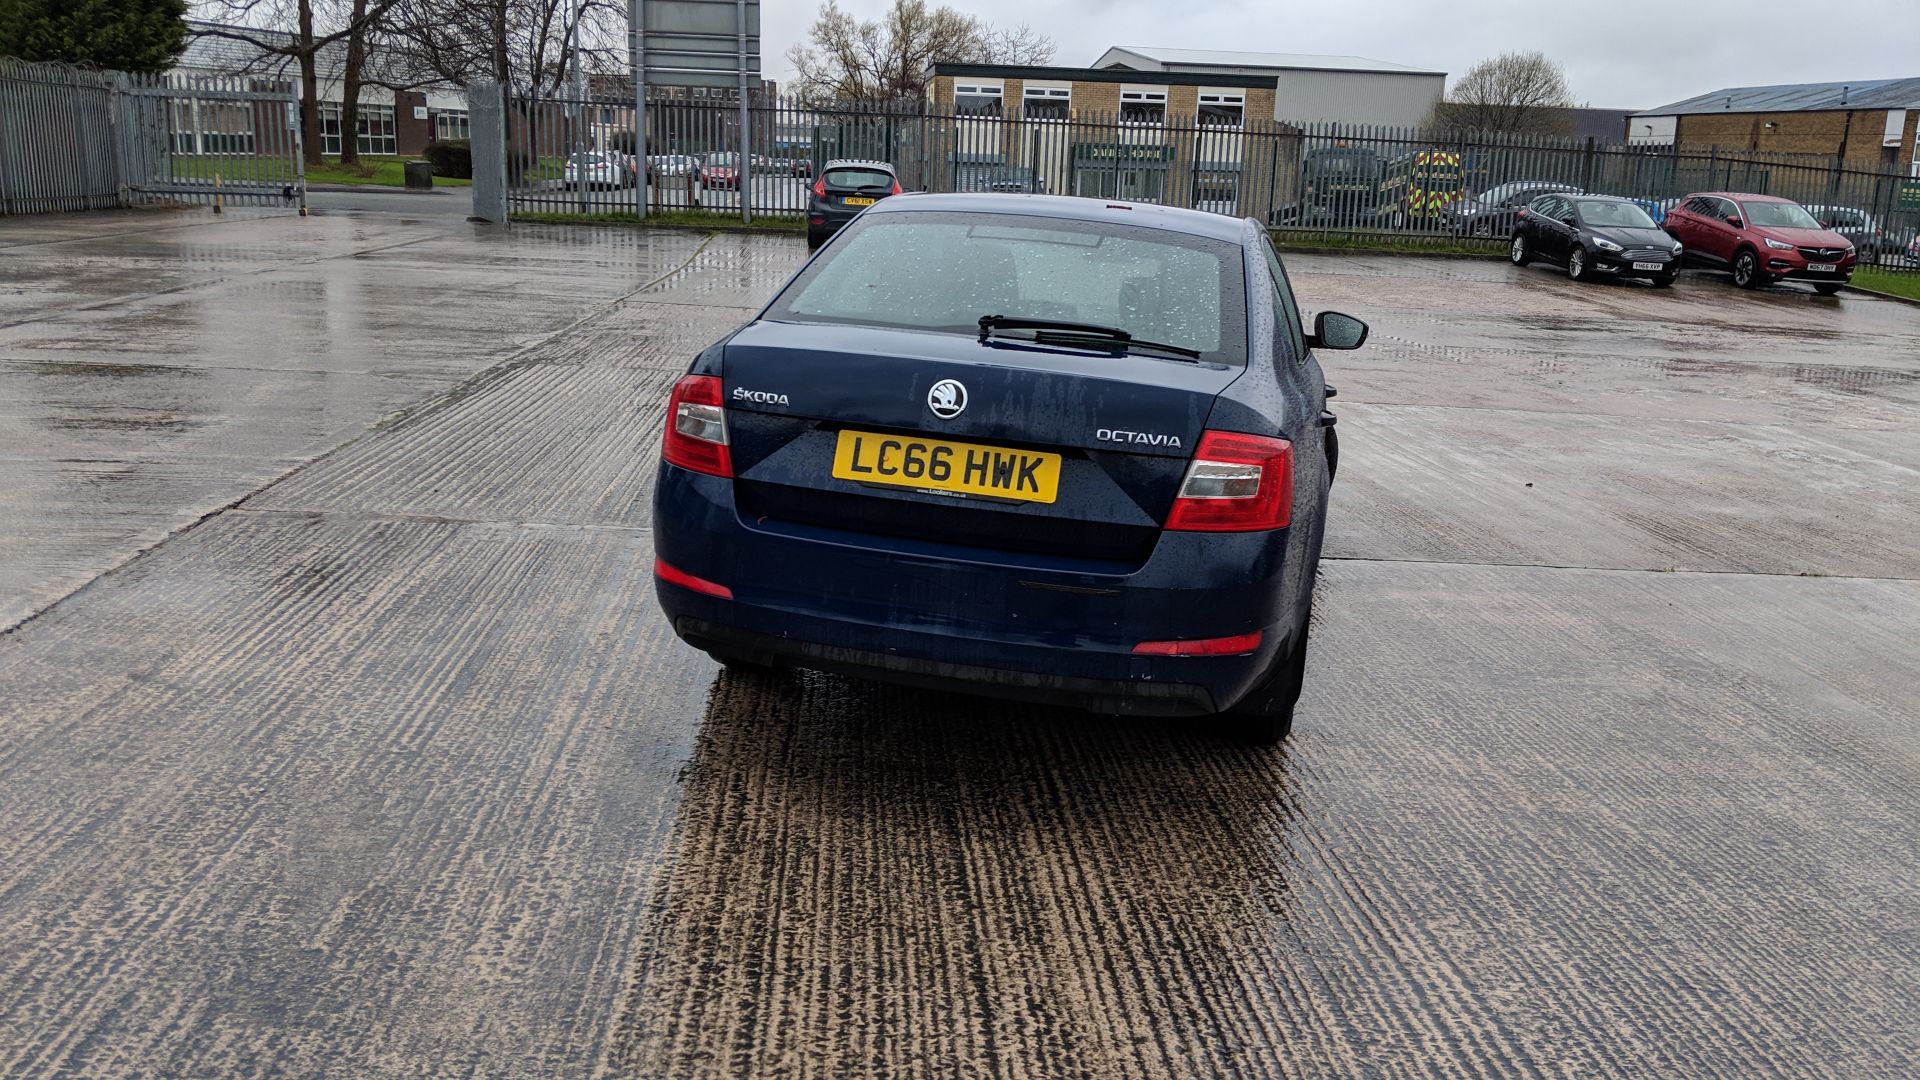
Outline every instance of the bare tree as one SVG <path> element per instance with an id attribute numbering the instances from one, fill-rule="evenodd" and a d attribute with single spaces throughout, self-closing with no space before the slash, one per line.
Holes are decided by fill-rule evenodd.
<path id="1" fill-rule="evenodd" d="M 432 77 L 458 86 L 482 78 L 543 93 L 558 89 L 576 70 L 623 71 L 625 64 L 626 0 L 400 0 L 394 17 L 389 19 L 385 45 L 395 77 Z"/>
<path id="2" fill-rule="evenodd" d="M 944 62 L 1043 64 L 1053 59 L 1054 42 L 1024 25 L 1002 30 L 945 6 L 932 6 L 925 0 L 896 0 L 878 21 L 861 22 L 840 8 L 834 0 L 825 0 L 805 40 L 792 46 L 787 55 L 796 72 L 795 91 L 802 100 L 814 105 L 885 101 L 923 96 L 932 64 Z"/>
<path id="3" fill-rule="evenodd" d="M 1455 81 L 1444 101 L 1436 104 L 1429 118 L 1429 126 L 1461 130 L 1529 134 L 1564 133 L 1572 129 L 1565 111 L 1575 105 L 1561 67 L 1539 52 L 1504 54 L 1478 63 Z"/>
<path id="4" fill-rule="evenodd" d="M 202 0 L 203 12 L 220 17 L 215 25 L 194 25 L 192 36 L 220 38 L 245 43 L 258 53 L 257 67 L 282 68 L 290 62 L 298 68 L 300 87 L 300 127 L 306 164 L 322 164 L 318 101 L 319 90 L 318 55 L 354 34 L 364 34 L 369 26 L 384 16 L 397 0 L 353 0 L 345 18 L 337 18 L 329 0 Z M 343 149 L 352 143 L 350 121 L 343 114 Z"/>

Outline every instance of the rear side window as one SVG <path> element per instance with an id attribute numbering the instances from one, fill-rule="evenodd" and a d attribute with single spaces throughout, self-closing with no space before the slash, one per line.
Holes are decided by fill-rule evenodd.
<path id="1" fill-rule="evenodd" d="M 894 177 L 886 171 L 868 168 L 831 168 L 824 173 L 825 183 L 830 187 L 855 189 L 868 188 L 876 188 L 890 189 L 894 182 Z"/>
<path id="2" fill-rule="evenodd" d="M 1234 243 L 1165 230 L 1103 222 L 1019 215 L 954 212 L 898 212 L 863 215 L 771 303 L 762 317 L 778 321 L 844 323 L 975 335 L 980 316 L 999 315 L 1063 320 L 1122 328 L 1137 338 L 1194 348 L 1207 360 L 1242 363 L 1245 356 L 1245 271 L 1241 247 Z"/>
<path id="3" fill-rule="evenodd" d="M 1279 323 L 1278 332 L 1289 344 L 1292 356 L 1297 361 L 1303 361 L 1306 354 L 1303 335 L 1302 318 L 1280 259 L 1269 240 L 1264 240 L 1262 246 L 1275 294 L 1276 314 Z"/>

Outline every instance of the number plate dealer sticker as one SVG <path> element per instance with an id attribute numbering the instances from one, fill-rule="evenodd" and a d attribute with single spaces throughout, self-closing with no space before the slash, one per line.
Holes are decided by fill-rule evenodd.
<path id="1" fill-rule="evenodd" d="M 842 430 L 838 435 L 831 475 L 836 478 L 864 483 L 1050 504 L 1056 500 L 1062 459 L 1058 454 L 1011 449 L 968 443 Z"/>

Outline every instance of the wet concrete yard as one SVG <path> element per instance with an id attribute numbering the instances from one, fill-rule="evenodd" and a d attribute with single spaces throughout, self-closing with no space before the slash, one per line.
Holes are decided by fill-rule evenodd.
<path id="1" fill-rule="evenodd" d="M 0 860 L 0 1076 L 1454 1076 L 1911 1077 L 1920 1061 L 1920 308 L 1687 277 L 1673 290 L 1586 286 L 1493 263 L 1298 256 L 1288 261 L 1304 304 L 1369 318 L 1374 342 L 1328 361 L 1343 439 L 1306 692 L 1288 745 L 1256 751 L 1179 723 L 1115 721 L 818 676 L 734 677 L 674 641 L 651 600 L 648 500 L 665 393 L 691 353 L 745 316 L 805 255 L 798 239 L 524 229 L 502 238 L 461 221 L 368 216 L 66 218 L 0 223 L 0 510 Z"/>

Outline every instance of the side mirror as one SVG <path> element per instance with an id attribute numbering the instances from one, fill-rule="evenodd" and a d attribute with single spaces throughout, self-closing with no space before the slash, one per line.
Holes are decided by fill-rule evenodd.
<path id="1" fill-rule="evenodd" d="M 1315 316 L 1314 332 L 1305 338 L 1308 349 L 1349 350 L 1358 349 L 1365 341 L 1369 332 L 1367 324 L 1357 318 L 1337 312 L 1323 311 Z"/>
<path id="2" fill-rule="evenodd" d="M 1737 229 L 1742 227 L 1741 219 L 1737 216 L 1729 216 L 1724 219 L 1728 225 Z"/>
<path id="3" fill-rule="evenodd" d="M 1565 225 L 1569 227 L 1577 227 L 1577 220 L 1573 215 L 1561 217 L 1560 221 Z"/>

